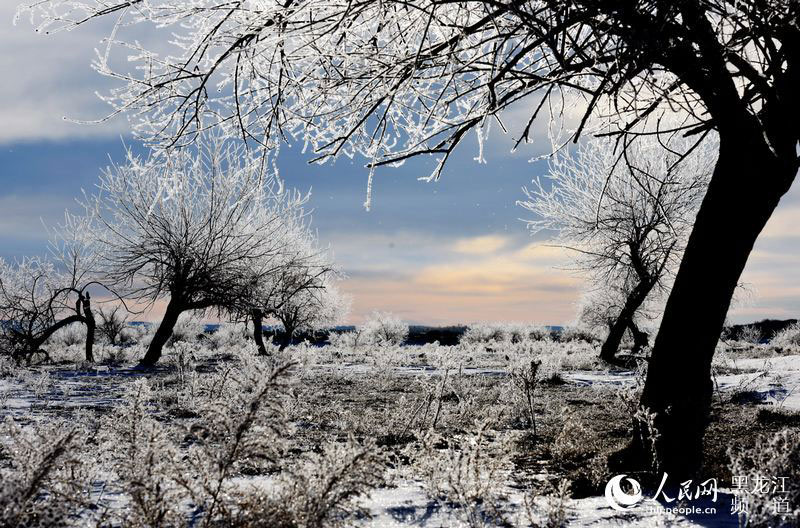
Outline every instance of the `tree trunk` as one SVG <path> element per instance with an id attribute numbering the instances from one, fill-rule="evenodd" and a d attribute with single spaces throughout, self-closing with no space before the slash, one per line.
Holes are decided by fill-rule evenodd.
<path id="1" fill-rule="evenodd" d="M 293 319 L 282 320 L 284 331 L 279 349 L 283 350 L 293 342 L 293 337 L 296 330 L 295 324 Z"/>
<path id="2" fill-rule="evenodd" d="M 632 318 L 628 327 L 632 334 L 634 339 L 634 343 L 633 348 L 631 351 L 632 354 L 637 354 L 641 352 L 649 343 L 649 337 L 648 333 L 641 330 L 639 328 L 636 324 Z"/>
<path id="3" fill-rule="evenodd" d="M 706 195 L 699 211 L 671 292 L 653 349 L 641 402 L 643 406 L 656 413 L 656 435 L 641 429 L 634 434 L 633 452 L 628 454 L 639 458 L 653 455 L 651 447 L 654 443 L 657 470 L 667 472 L 674 483 L 694 477 L 702 462 L 703 438 L 712 398 L 711 362 L 733 294 L 756 239 L 795 177 L 794 161 L 778 160 L 765 144 L 760 134 L 748 133 L 743 128 L 720 134 L 720 155 Z"/>
<path id="4" fill-rule="evenodd" d="M 93 350 L 93 346 L 95 339 L 96 322 L 91 307 L 91 301 L 89 293 L 86 292 L 85 296 L 81 301 L 86 328 L 85 359 L 88 362 L 94 362 Z"/>
<path id="5" fill-rule="evenodd" d="M 171 297 L 161 322 L 151 341 L 146 354 L 140 362 L 140 366 L 145 367 L 150 367 L 154 366 L 161 356 L 163 347 L 168 341 L 171 335 L 180 315 L 185 309 L 184 303 L 179 299 L 174 296 Z"/>
<path id="6" fill-rule="evenodd" d="M 636 312 L 642 304 L 653 287 L 653 281 L 644 281 L 637 284 L 628 295 L 625 303 L 620 313 L 617 318 L 611 326 L 609 333 L 601 348 L 600 358 L 608 362 L 614 362 L 616 355 L 625 332 L 633 323 L 633 318 Z"/>
<path id="7" fill-rule="evenodd" d="M 253 337 L 258 349 L 258 354 L 264 356 L 268 355 L 263 339 L 263 311 L 259 309 L 252 310 L 253 330 Z"/>

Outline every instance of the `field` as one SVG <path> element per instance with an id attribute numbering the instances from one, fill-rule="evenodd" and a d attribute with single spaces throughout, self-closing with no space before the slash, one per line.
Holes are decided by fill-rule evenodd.
<path id="1" fill-rule="evenodd" d="M 580 336 L 541 334 L 480 336 L 453 346 L 429 344 L 415 346 L 385 342 L 360 343 L 351 335 L 341 336 L 328 346 L 294 345 L 259 357 L 241 328 L 231 325 L 210 336 L 173 342 L 156 370 L 144 371 L 133 368 L 145 348 L 139 343 L 122 348 L 104 344 L 97 349 L 98 365 L 83 364 L 81 344 L 62 344 L 47 365 L 23 366 L 0 362 L 0 415 L 4 416 L 0 448 L 0 526 L 562 526 L 738 526 L 738 518 L 731 514 L 732 467 L 732 455 L 761 448 L 773 435 L 800 432 L 800 348 L 741 342 L 720 343 L 714 366 L 715 392 L 711 423 L 706 438 L 704 477 L 718 479 L 717 513 L 685 516 L 658 510 L 659 503 L 648 499 L 623 512 L 611 509 L 604 496 L 610 458 L 630 439 L 647 361 L 629 357 L 629 368 L 611 368 L 597 359 L 598 344 Z"/>

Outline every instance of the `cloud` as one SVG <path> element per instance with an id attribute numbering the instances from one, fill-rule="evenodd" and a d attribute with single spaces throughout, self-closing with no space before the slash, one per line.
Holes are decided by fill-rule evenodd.
<path id="1" fill-rule="evenodd" d="M 773 214 L 759 237 L 762 239 L 785 239 L 789 237 L 800 238 L 800 229 L 797 228 L 800 226 L 800 205 L 791 203 L 785 207 L 779 206 Z"/>
<path id="2" fill-rule="evenodd" d="M 562 269 L 569 263 L 569 255 L 563 249 L 525 242 L 521 244 L 508 235 L 488 234 L 450 242 L 425 235 L 418 237 L 419 243 L 414 249 L 415 258 L 404 261 L 402 269 L 359 269 L 351 273 L 341 287 L 355 298 L 351 320 L 356 323 L 364 320 L 372 310 L 388 310 L 394 312 L 410 322 L 425 324 L 445 324 L 466 323 L 485 320 L 490 321 L 513 320 L 557 324 L 572 321 L 581 283 L 580 279 Z M 376 246 L 375 236 L 349 238 L 350 249 Z M 373 251 L 369 253 L 382 265 L 392 260 Z M 336 254 L 346 262 L 351 259 L 338 248 Z M 414 236 L 409 233 L 401 238 Z"/>
<path id="3" fill-rule="evenodd" d="M 475 237 L 462 239 L 458 241 L 453 245 L 453 249 L 458 253 L 473 254 L 477 255 L 494 253 L 503 248 L 508 244 L 508 237 L 495 235 L 486 235 Z"/>
<path id="4" fill-rule="evenodd" d="M 100 41 L 109 34 L 109 23 L 86 24 L 78 30 L 47 35 L 37 34 L 24 16 L 16 25 L 11 25 L 17 2 L 11 1 L 0 6 L 0 47 L 5 51 L 0 57 L 0 69 L 3 73 L 3 81 L 0 85 L 0 113 L 3 117 L 3 125 L 0 129 L 0 144 L 44 139 L 51 140 L 72 139 L 80 137 L 108 137 L 127 132 L 129 127 L 126 119 L 119 117 L 101 125 L 81 125 L 65 120 L 65 116 L 72 119 L 93 120 L 106 116 L 111 108 L 95 95 L 95 91 L 105 92 L 112 86 L 111 81 L 100 76 L 90 66 L 96 48 L 101 46 Z"/>
<path id="5" fill-rule="evenodd" d="M 728 317 L 735 322 L 748 322 L 755 319 L 772 318 L 797 318 L 800 314 L 800 231 L 798 227 L 800 223 L 800 188 L 794 187 L 785 197 L 766 225 L 755 245 L 741 279 L 747 288 L 754 291 L 742 301 L 733 304 Z"/>

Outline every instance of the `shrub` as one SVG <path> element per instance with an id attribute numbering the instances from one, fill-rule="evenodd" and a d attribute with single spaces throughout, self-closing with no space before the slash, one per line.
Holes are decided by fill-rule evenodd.
<path id="1" fill-rule="evenodd" d="M 54 345 L 58 346 L 67 347 L 75 345 L 80 345 L 86 342 L 86 326 L 79 323 L 72 323 L 58 330 L 50 337 L 49 342 Z"/>
<path id="2" fill-rule="evenodd" d="M 361 328 L 361 334 L 366 342 L 374 344 L 390 344 L 397 345 L 401 344 L 407 339 L 409 332 L 409 326 L 397 317 L 390 313 L 386 312 L 374 312 Z"/>
<path id="3" fill-rule="evenodd" d="M 577 341 L 581 341 L 589 343 L 596 343 L 602 341 L 601 337 L 596 333 L 593 330 L 579 326 L 564 326 L 557 335 L 559 341 L 564 342 Z"/>
<path id="4" fill-rule="evenodd" d="M 769 436 L 762 436 L 752 447 L 737 451 L 730 451 L 732 465 L 731 470 L 733 476 L 746 479 L 738 483 L 748 491 L 753 491 L 760 481 L 767 484 L 769 493 L 763 493 L 738 491 L 740 497 L 748 502 L 747 525 L 755 527 L 788 526 L 797 526 L 800 522 L 800 432 L 785 430 Z M 787 513 L 777 512 L 775 499 L 783 501 Z M 774 480 L 784 476 L 783 482 Z"/>
<path id="5" fill-rule="evenodd" d="M 446 442 L 434 435 L 430 435 L 423 440 L 423 449 L 419 459 L 415 462 L 418 466 L 418 470 L 425 478 L 424 485 L 429 496 L 433 499 L 458 507 L 466 522 L 470 526 L 503 525 L 503 514 L 499 505 L 502 494 L 502 483 L 504 474 L 510 466 L 508 455 L 511 449 L 505 441 L 494 442 L 488 432 L 489 422 L 484 422 L 478 429 L 476 433 L 465 438 L 447 438 Z M 448 446 L 442 449 L 442 445 Z"/>
<path id="6" fill-rule="evenodd" d="M 257 504 L 240 507 L 246 514 L 244 519 L 237 519 L 233 526 L 259 526 L 323 528 L 351 526 L 353 520 L 368 517 L 368 512 L 358 505 L 358 499 L 383 483 L 384 462 L 373 443 L 360 444 L 351 438 L 346 444 L 332 444 L 322 449 L 322 453 L 309 455 L 295 468 L 287 472 L 281 479 L 280 492 L 266 500 L 259 500 Z"/>
<path id="7" fill-rule="evenodd" d="M 131 333 L 126 331 L 128 327 L 127 322 L 127 315 L 119 305 L 112 308 L 108 307 L 101 307 L 97 312 L 98 319 L 97 330 L 98 334 L 108 343 L 112 345 L 116 345 L 121 344 L 130 339 Z"/>
<path id="8" fill-rule="evenodd" d="M 209 339 L 212 347 L 216 348 L 237 347 L 242 347 L 248 342 L 251 337 L 252 328 L 249 324 L 240 322 L 221 323 L 216 331 L 209 335 Z"/>
<path id="9" fill-rule="evenodd" d="M 44 424 L 37 429 L 19 427 L 8 417 L 0 432 L 0 459 L 4 461 L 0 468 L 0 526 L 9 527 L 15 526 L 38 527 L 64 526 L 73 516 L 73 508 L 77 502 L 78 482 L 73 451 L 79 445 L 77 430 L 62 423 Z"/>
<path id="10" fill-rule="evenodd" d="M 497 342 L 501 342 L 507 340 L 507 335 L 504 327 L 498 324 L 482 323 L 477 323 L 469 326 L 460 338 L 460 343 L 471 344 Z"/>
<path id="11" fill-rule="evenodd" d="M 795 346 L 800 345 L 800 322 L 796 322 L 788 326 L 779 332 L 771 339 L 770 344 L 777 346 Z"/>
<path id="12" fill-rule="evenodd" d="M 188 312 L 184 312 L 179 316 L 178 320 L 173 329 L 172 336 L 169 343 L 185 342 L 190 343 L 197 341 L 198 337 L 204 334 L 205 330 L 205 326 L 198 313 Z"/>
<path id="13" fill-rule="evenodd" d="M 522 323 L 476 323 L 469 326 L 460 338 L 460 343 L 471 344 L 501 342 L 520 343 L 530 341 L 536 341 L 549 340 L 551 336 L 551 332 L 547 327 Z"/>

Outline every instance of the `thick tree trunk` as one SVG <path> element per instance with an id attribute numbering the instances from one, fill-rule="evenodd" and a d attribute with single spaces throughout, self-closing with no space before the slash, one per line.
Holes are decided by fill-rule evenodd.
<path id="1" fill-rule="evenodd" d="M 258 349 L 258 354 L 264 356 L 268 355 L 263 339 L 263 311 L 259 309 L 252 310 L 253 330 L 253 337 Z"/>
<path id="2" fill-rule="evenodd" d="M 620 313 L 617 318 L 611 326 L 609 333 L 601 348 L 600 358 L 608 362 L 614 362 L 616 355 L 625 332 L 633 323 L 633 317 L 646 298 L 653 286 L 652 282 L 639 282 L 628 295 L 625 303 Z"/>
<path id="3" fill-rule="evenodd" d="M 91 307 L 91 301 L 89 293 L 87 292 L 82 300 L 83 315 L 85 320 L 86 328 L 85 359 L 88 362 L 94 362 L 93 351 L 93 346 L 95 339 L 96 322 Z"/>
<path id="4" fill-rule="evenodd" d="M 779 162 L 756 134 L 742 132 L 720 134 L 720 155 L 709 188 L 701 206 L 673 287 L 654 346 L 641 402 L 643 406 L 656 413 L 655 455 L 660 471 L 666 471 L 674 483 L 694 476 L 702 463 L 703 439 L 712 396 L 711 362 L 732 297 L 755 241 L 794 178 L 796 170 L 792 162 Z M 650 456 L 654 436 L 640 427 L 633 444 L 634 456 Z"/>
<path id="5" fill-rule="evenodd" d="M 184 303 L 179 299 L 174 296 L 171 297 L 161 322 L 152 339 L 145 355 L 140 362 L 140 366 L 145 367 L 150 367 L 154 366 L 161 356 L 163 347 L 165 346 L 171 336 L 180 315 L 185 309 Z"/>

